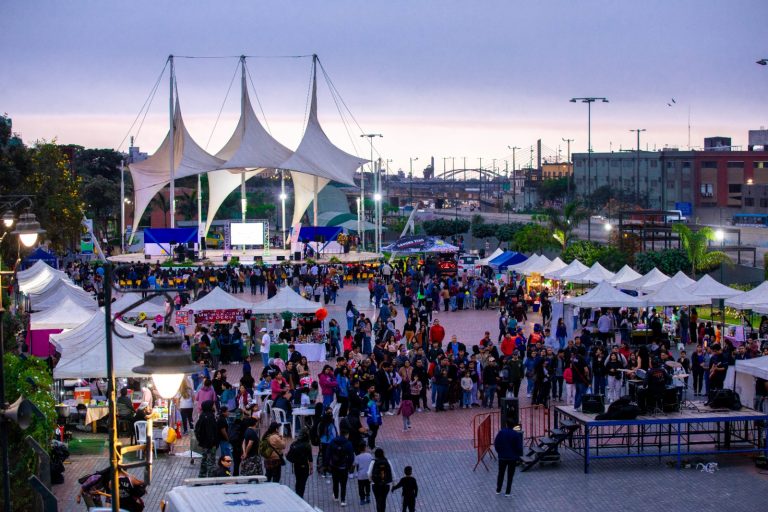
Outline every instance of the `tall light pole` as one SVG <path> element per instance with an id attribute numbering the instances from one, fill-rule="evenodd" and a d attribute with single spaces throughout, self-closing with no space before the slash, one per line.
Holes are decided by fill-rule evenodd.
<path id="1" fill-rule="evenodd" d="M 379 181 L 379 177 L 376 173 L 374 168 L 373 149 L 373 139 L 376 137 L 383 137 L 383 134 L 373 133 L 361 134 L 360 137 L 366 137 L 369 139 L 371 160 L 370 161 L 371 168 L 374 178 L 374 194 L 380 194 Z M 364 172 L 361 168 L 361 205 L 363 213 L 363 222 L 365 221 L 364 216 L 364 183 L 365 181 Z M 365 231 L 363 231 L 362 242 L 363 246 L 363 250 L 365 250 Z M 375 210 L 375 221 L 377 226 L 378 218 L 378 210 Z M 377 237 L 377 232 L 375 231 L 374 236 Z M 375 203 L 373 208 L 376 208 Z"/>
<path id="2" fill-rule="evenodd" d="M 447 159 L 450 159 L 454 157 L 443 157 L 443 164 L 444 162 L 443 169 L 443 175 L 444 181 L 447 180 L 446 169 L 446 163 Z"/>
<path id="3" fill-rule="evenodd" d="M 513 161 L 512 164 L 512 187 L 513 205 L 517 206 L 516 205 L 516 150 L 521 149 L 520 147 L 514 146 L 508 146 L 508 149 L 512 150 Z"/>
<path id="4" fill-rule="evenodd" d="M 629 132 L 636 132 L 637 136 L 637 143 L 636 156 L 635 169 L 636 201 L 640 207 L 640 183 L 639 179 L 640 173 L 640 138 L 641 132 L 648 131 L 645 129 L 638 128 L 636 129 L 630 129 Z"/>
<path id="5" fill-rule="evenodd" d="M 281 170 L 281 192 L 279 197 L 281 201 L 281 219 L 283 250 L 286 246 L 286 202 L 287 196 L 285 192 L 285 187 L 284 172 L 285 171 Z"/>
<path id="6" fill-rule="evenodd" d="M 588 104 L 588 154 L 587 177 L 587 186 L 588 208 L 591 206 L 589 198 L 591 195 L 591 154 L 592 150 L 591 143 L 591 104 L 597 101 L 600 101 L 604 103 L 608 103 L 608 99 L 604 97 L 575 97 L 570 99 L 570 102 L 574 103 L 579 102 Z M 591 211 L 588 217 L 588 240 L 591 240 Z"/>
<path id="7" fill-rule="evenodd" d="M 567 161 L 570 168 L 571 173 L 568 177 L 567 184 L 567 195 L 570 199 L 571 193 L 571 182 L 573 178 L 573 167 L 571 161 L 571 143 L 575 139 L 562 138 L 562 142 L 563 141 L 567 143 Z"/>
<path id="8" fill-rule="evenodd" d="M 409 167 L 410 189 L 410 193 L 409 191 L 410 198 L 409 200 L 412 207 L 413 208 L 415 208 L 413 204 L 413 163 L 414 161 L 418 161 L 418 157 L 410 157 L 409 160 Z"/>

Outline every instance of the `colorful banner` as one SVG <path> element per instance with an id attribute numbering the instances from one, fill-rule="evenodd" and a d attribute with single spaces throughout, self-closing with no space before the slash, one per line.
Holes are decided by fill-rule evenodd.
<path id="1" fill-rule="evenodd" d="M 212 310 L 202 311 L 195 314 L 195 323 L 231 323 L 244 321 L 244 309 L 224 309 L 222 310 Z"/>
<path id="2" fill-rule="evenodd" d="M 189 312 L 187 311 L 183 311 L 179 310 L 181 311 L 176 311 L 176 325 L 188 325 L 189 319 Z"/>

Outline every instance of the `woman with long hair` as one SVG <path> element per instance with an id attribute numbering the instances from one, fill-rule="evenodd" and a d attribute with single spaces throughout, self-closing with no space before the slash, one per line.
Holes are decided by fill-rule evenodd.
<path id="1" fill-rule="evenodd" d="M 286 444 L 282 436 L 279 431 L 281 425 L 276 422 L 272 422 L 262 437 L 262 441 L 259 446 L 259 451 L 264 460 L 265 474 L 268 482 L 272 482 L 279 483 L 281 478 L 281 468 L 284 463 L 283 454 Z"/>

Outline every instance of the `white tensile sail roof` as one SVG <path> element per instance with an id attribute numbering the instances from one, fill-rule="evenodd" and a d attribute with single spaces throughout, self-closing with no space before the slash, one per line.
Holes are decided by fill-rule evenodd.
<path id="1" fill-rule="evenodd" d="M 649 306 L 671 306 L 694 305 L 705 305 L 711 303 L 711 299 L 707 297 L 702 297 L 694 295 L 683 289 L 675 282 L 671 278 L 662 283 L 660 287 L 652 293 L 641 298 Z"/>
<path id="2" fill-rule="evenodd" d="M 31 303 L 31 310 L 37 312 L 44 311 L 56 307 L 64 300 L 68 299 L 85 308 L 94 311 L 98 308 L 98 303 L 92 294 L 74 285 L 62 280 L 54 292 L 44 297 L 35 298 L 33 295 L 30 299 Z"/>
<path id="3" fill-rule="evenodd" d="M 149 318 L 153 318 L 158 315 L 166 315 L 166 299 L 162 296 L 155 296 L 144 303 L 129 310 L 122 313 L 123 317 L 137 317 L 140 313 L 144 313 Z M 113 301 L 111 305 L 111 314 L 116 315 L 123 310 L 141 299 L 141 295 L 137 293 L 126 293 L 119 298 Z"/>
<path id="4" fill-rule="evenodd" d="M 537 254 L 531 254 L 527 259 L 517 264 L 508 266 L 506 271 L 513 271 L 518 273 L 522 272 L 534 263 L 541 257 Z"/>
<path id="5" fill-rule="evenodd" d="M 626 264 L 612 277 L 606 281 L 612 285 L 617 286 L 620 288 L 623 283 L 641 278 L 643 276 L 637 272 Z"/>
<path id="6" fill-rule="evenodd" d="M 45 329 L 72 329 L 82 324 L 92 318 L 94 314 L 94 310 L 83 306 L 74 301 L 69 296 L 58 302 L 56 306 L 44 311 L 39 312 L 35 312 L 30 315 L 30 329 L 34 330 Z"/>
<path id="7" fill-rule="evenodd" d="M 504 252 L 501 248 L 497 248 L 491 255 L 485 258 L 479 259 L 475 262 L 475 266 L 486 266 L 492 260 L 504 253 Z"/>
<path id="8" fill-rule="evenodd" d="M 565 303 L 575 305 L 584 308 L 617 307 L 639 307 L 644 305 L 644 300 L 631 296 L 621 291 L 614 288 L 605 281 L 602 281 L 594 288 L 585 294 L 577 297 L 569 297 L 564 300 Z"/>
<path id="9" fill-rule="evenodd" d="M 207 233 L 218 210 L 231 192 L 241 184 L 241 177 L 244 172 L 246 181 L 261 172 L 266 168 L 277 168 L 292 155 L 292 151 L 273 138 L 265 129 L 255 114 L 252 107 L 246 86 L 242 92 L 242 106 L 240 119 L 230 139 L 215 156 L 225 161 L 219 170 L 208 172 L 209 198 L 205 231 Z"/>
<path id="10" fill-rule="evenodd" d="M 275 296 L 268 300 L 255 305 L 252 309 L 252 314 L 265 314 L 280 313 L 287 311 L 294 313 L 314 313 L 323 306 L 319 304 L 311 301 L 304 298 L 287 285 L 279 290 Z"/>
<path id="11" fill-rule="evenodd" d="M 691 293 L 697 296 L 706 297 L 712 299 L 718 298 L 723 299 L 734 297 L 743 293 L 742 291 L 732 288 L 720 283 L 707 274 L 704 274 L 696 283 L 684 289 L 689 293 Z"/>
<path id="12" fill-rule="evenodd" d="M 170 131 L 156 152 L 145 160 L 130 164 L 129 168 L 134 186 L 135 205 L 134 218 L 138 221 L 155 195 L 170 183 Z M 174 123 L 174 156 L 175 178 L 181 178 L 198 174 L 220 168 L 224 161 L 206 152 L 194 141 L 185 126 L 182 116 L 179 102 L 177 97 L 175 108 Z"/>
<path id="13" fill-rule="evenodd" d="M 631 290 L 640 291 L 644 291 L 649 287 L 659 283 L 661 283 L 670 279 L 667 275 L 663 273 L 655 267 L 648 272 L 648 273 L 637 279 L 622 283 L 621 288 Z"/>
<path id="14" fill-rule="evenodd" d="M 752 290 L 738 294 L 725 301 L 725 305 L 739 309 L 750 309 L 764 311 L 768 308 L 768 281 L 765 281 Z"/>
<path id="15" fill-rule="evenodd" d="M 685 289 L 696 284 L 696 281 L 690 278 L 682 271 L 678 271 L 678 272 L 668 280 L 675 283 L 680 289 Z M 663 284 L 664 282 L 652 284 L 647 286 L 644 291 L 651 292 L 659 289 Z"/>

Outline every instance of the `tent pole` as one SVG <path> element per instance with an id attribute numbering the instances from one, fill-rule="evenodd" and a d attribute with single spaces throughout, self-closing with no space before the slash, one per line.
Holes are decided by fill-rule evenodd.
<path id="1" fill-rule="evenodd" d="M 120 175 L 121 179 L 120 186 L 120 200 L 121 222 L 121 253 L 125 255 L 125 230 L 126 232 L 125 223 L 125 194 L 124 171 L 124 160 L 121 160 L 120 169 Z"/>
<path id="2" fill-rule="evenodd" d="M 169 138 L 170 150 L 169 154 L 170 164 L 170 190 L 169 194 L 170 212 L 170 227 L 175 229 L 175 168 L 174 155 L 175 151 L 174 142 L 175 137 L 174 128 L 174 58 L 171 54 L 168 59 L 170 64 L 169 109 L 170 124 L 169 133 Z"/>
<path id="3" fill-rule="evenodd" d="M 197 208 L 198 230 L 198 243 L 200 248 L 202 248 L 204 244 L 202 239 L 206 236 L 206 231 L 203 223 L 202 216 L 202 197 L 201 178 L 201 174 L 197 173 Z"/>
<path id="4" fill-rule="evenodd" d="M 314 193 L 313 202 L 313 222 L 314 226 L 318 226 L 318 197 L 319 179 L 317 175 L 315 175 L 313 181 L 313 195 Z"/>
<path id="5" fill-rule="evenodd" d="M 246 87 L 247 87 L 245 69 L 245 57 L 244 55 L 240 57 L 241 67 L 241 117 L 244 121 L 243 130 L 243 137 L 245 137 L 245 132 L 247 132 L 247 126 L 245 122 L 245 109 Z M 246 223 L 246 215 L 247 203 L 246 205 L 245 169 L 241 174 L 241 185 L 240 189 L 241 199 L 241 214 L 242 222 Z M 243 250 L 245 250 L 245 246 L 243 246 Z"/>

